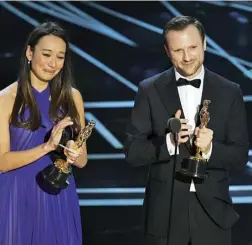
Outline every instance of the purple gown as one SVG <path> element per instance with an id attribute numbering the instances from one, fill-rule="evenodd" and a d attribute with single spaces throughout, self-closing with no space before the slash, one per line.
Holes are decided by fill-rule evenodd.
<path id="1" fill-rule="evenodd" d="M 4 173 L 0 173 L 0 245 L 82 245 L 82 237 L 80 213 L 78 198 L 74 179 L 72 174 L 69 179 L 70 183 L 68 187 L 57 194 L 53 194 L 44 190 L 38 183 L 37 174 L 47 166 L 53 163 L 49 155 L 45 155 L 36 161 L 24 167 Z M 41 113 L 42 126 L 34 132 L 21 128 L 17 128 L 10 124 L 10 143 L 11 151 L 20 151 L 33 148 L 43 143 L 45 136 L 51 129 L 53 124 L 49 116 L 49 104 L 50 89 L 49 86 L 44 91 L 39 92 L 33 88 L 33 92 Z M 26 110 L 25 118 L 29 115 Z"/>

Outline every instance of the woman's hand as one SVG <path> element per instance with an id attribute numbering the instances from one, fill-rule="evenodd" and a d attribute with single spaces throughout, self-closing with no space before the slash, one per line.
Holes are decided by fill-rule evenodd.
<path id="1" fill-rule="evenodd" d="M 47 147 L 52 151 L 56 149 L 61 139 L 63 130 L 68 126 L 73 125 L 73 122 L 72 122 L 70 117 L 66 117 L 57 123 L 53 128 L 49 139 L 46 144 L 46 148 Z"/>
<path id="2" fill-rule="evenodd" d="M 68 163 L 73 164 L 77 161 L 79 157 L 83 152 L 83 151 L 82 147 L 78 149 L 75 148 L 75 142 L 72 140 L 71 140 L 67 142 L 66 147 L 65 149 L 64 147 L 64 154 L 66 155 Z"/>

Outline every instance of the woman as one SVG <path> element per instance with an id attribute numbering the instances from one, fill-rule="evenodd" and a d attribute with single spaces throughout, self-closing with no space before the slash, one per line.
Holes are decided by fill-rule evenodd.
<path id="1" fill-rule="evenodd" d="M 36 179 L 39 172 L 52 163 L 49 153 L 53 152 L 59 143 L 64 129 L 71 125 L 78 132 L 84 125 L 84 109 L 81 94 L 73 88 L 70 63 L 69 44 L 64 30 L 55 23 L 49 22 L 42 24 L 33 30 L 28 39 L 21 61 L 21 67 L 18 81 L 12 84 L 0 92 L 0 120 L 1 124 L 0 131 L 0 239 L 0 245 L 82 245 L 81 223 L 79 205 L 73 176 L 69 176 L 69 186 L 56 194 L 51 194 L 41 189 Z M 79 154 L 65 150 L 64 152 L 69 162 L 80 168 L 84 167 L 87 162 L 86 144 L 84 144 Z M 69 141 L 67 146 L 71 148 L 73 141 Z M 44 140 L 49 133 L 51 133 L 48 140 Z"/>

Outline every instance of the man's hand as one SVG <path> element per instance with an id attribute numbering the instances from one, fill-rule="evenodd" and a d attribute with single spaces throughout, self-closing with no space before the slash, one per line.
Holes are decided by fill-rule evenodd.
<path id="1" fill-rule="evenodd" d="M 205 154 L 207 154 L 209 151 L 211 147 L 211 143 L 213 138 L 213 132 L 212 130 L 208 128 L 204 128 L 200 129 L 197 127 L 195 130 L 196 140 L 194 142 L 196 146 L 200 148 L 201 151 Z"/>
<path id="2" fill-rule="evenodd" d="M 192 126 L 187 124 L 188 122 L 188 120 L 186 119 L 181 119 L 180 118 L 181 116 L 181 110 L 178 110 L 175 115 L 175 119 L 176 118 L 180 119 L 180 124 L 181 122 L 181 129 L 179 133 L 178 134 L 178 145 L 180 145 L 182 143 L 186 143 L 190 137 L 188 136 L 193 134 L 192 127 Z M 175 145 L 174 138 L 173 134 L 170 134 L 172 144 Z"/>

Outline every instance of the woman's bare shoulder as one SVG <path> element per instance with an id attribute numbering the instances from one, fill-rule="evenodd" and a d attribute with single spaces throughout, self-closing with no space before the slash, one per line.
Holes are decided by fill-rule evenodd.
<path id="1" fill-rule="evenodd" d="M 1 90 L 0 91 L 0 97 L 2 97 L 2 98 L 14 96 L 14 98 L 16 97 L 17 89 L 17 82 L 15 82 L 13 83 Z"/>
<path id="2" fill-rule="evenodd" d="M 77 89 L 72 87 L 72 94 L 75 101 L 75 102 L 79 103 L 83 103 L 83 98 L 81 92 Z"/>
<path id="3" fill-rule="evenodd" d="M 17 82 L 14 82 L 2 90 L 0 92 L 0 108 L 3 108 L 7 110 L 10 109 L 11 111 L 16 97 L 17 89 Z"/>

